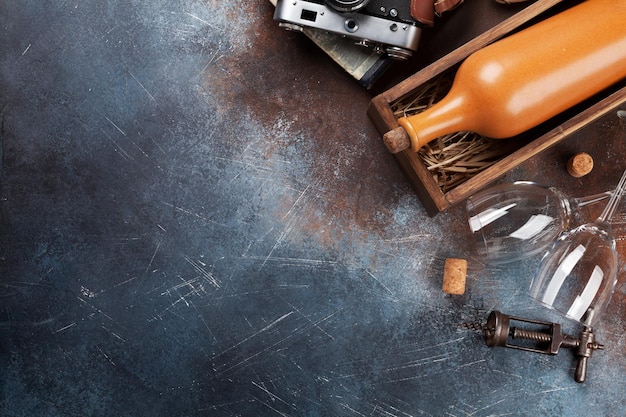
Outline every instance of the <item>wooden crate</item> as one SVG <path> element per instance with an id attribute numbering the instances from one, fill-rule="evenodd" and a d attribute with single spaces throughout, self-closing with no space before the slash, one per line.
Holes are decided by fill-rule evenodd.
<path id="1" fill-rule="evenodd" d="M 433 216 L 462 201 L 529 158 L 541 152 L 587 124 L 600 117 L 626 101 L 626 80 L 619 85 L 601 93 L 518 137 L 506 140 L 512 147 L 490 167 L 474 175 L 462 183 L 444 191 L 427 168 L 419 155 L 409 149 L 395 155 L 398 163 L 408 177 L 429 215 Z M 563 0 L 544 0 L 532 3 L 494 26 L 489 30 L 477 36 L 393 87 L 373 98 L 368 109 L 369 116 L 381 135 L 397 127 L 398 123 L 392 108 L 394 104 L 409 96 L 425 84 L 430 83 L 438 77 L 450 76 L 465 58 L 475 51 L 523 26 L 550 13 L 551 9 Z M 558 7 L 569 6 L 571 3 L 564 3 Z"/>

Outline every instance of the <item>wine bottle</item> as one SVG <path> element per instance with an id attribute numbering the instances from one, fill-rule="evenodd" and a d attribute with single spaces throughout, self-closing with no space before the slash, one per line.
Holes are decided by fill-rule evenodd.
<path id="1" fill-rule="evenodd" d="M 626 77 L 626 0 L 587 0 L 579 4 L 479 50 L 472 54 L 459 66 L 449 93 L 442 99 L 423 112 L 398 119 L 399 127 L 385 134 L 383 140 L 393 154 L 409 148 L 417 152 L 423 145 L 440 136 L 461 131 L 472 131 L 485 137 L 497 139 L 510 137 L 526 131 L 588 98 Z"/>

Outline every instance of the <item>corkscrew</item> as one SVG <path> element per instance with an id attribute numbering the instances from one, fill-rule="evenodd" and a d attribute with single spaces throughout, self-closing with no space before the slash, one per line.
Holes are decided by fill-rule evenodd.
<path id="1" fill-rule="evenodd" d="M 586 327 L 582 330 L 577 338 L 562 334 L 560 324 L 520 318 L 504 314 L 498 311 L 493 311 L 489 314 L 486 325 L 482 328 L 486 345 L 490 347 L 500 346 L 538 353 L 556 355 L 561 347 L 575 349 L 575 353 L 578 358 L 578 362 L 575 374 L 575 380 L 580 383 L 584 382 L 586 378 L 588 359 L 592 356 L 593 351 L 604 349 L 604 346 L 595 340 L 595 335 L 591 327 Z M 530 328 L 518 328 L 513 322 L 519 322 Z M 518 342 L 513 344 L 512 339 Z"/>

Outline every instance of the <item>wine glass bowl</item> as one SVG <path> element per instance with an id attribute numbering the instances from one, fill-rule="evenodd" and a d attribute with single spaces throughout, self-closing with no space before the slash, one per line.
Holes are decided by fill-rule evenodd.
<path id="1" fill-rule="evenodd" d="M 535 278 L 531 285 L 530 295 L 533 299 L 573 320 L 591 326 L 605 309 L 609 302 L 617 280 L 618 263 L 615 240 L 608 229 L 600 221 L 583 225 L 563 234 L 555 243 L 553 247 L 543 259 Z"/>
<path id="2" fill-rule="evenodd" d="M 555 189 L 530 182 L 515 182 L 501 184 L 479 192 L 470 197 L 466 204 L 469 226 L 474 238 L 474 249 L 478 255 L 492 263 L 506 263 L 526 258 L 544 252 L 564 230 L 568 227 L 573 209 L 578 204 Z"/>

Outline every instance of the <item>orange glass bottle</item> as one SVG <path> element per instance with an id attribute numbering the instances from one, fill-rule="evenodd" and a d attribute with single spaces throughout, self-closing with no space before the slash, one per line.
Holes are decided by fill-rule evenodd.
<path id="1" fill-rule="evenodd" d="M 409 147 L 416 152 L 426 143 L 443 135 L 460 131 L 472 131 L 489 138 L 507 138 L 523 132 L 547 120 L 626 77 L 626 0 L 587 0 L 582 3 L 473 53 L 458 68 L 451 90 L 443 99 L 425 111 L 398 119 L 400 127 L 386 133 L 384 140 L 391 152 L 398 152 Z"/>

